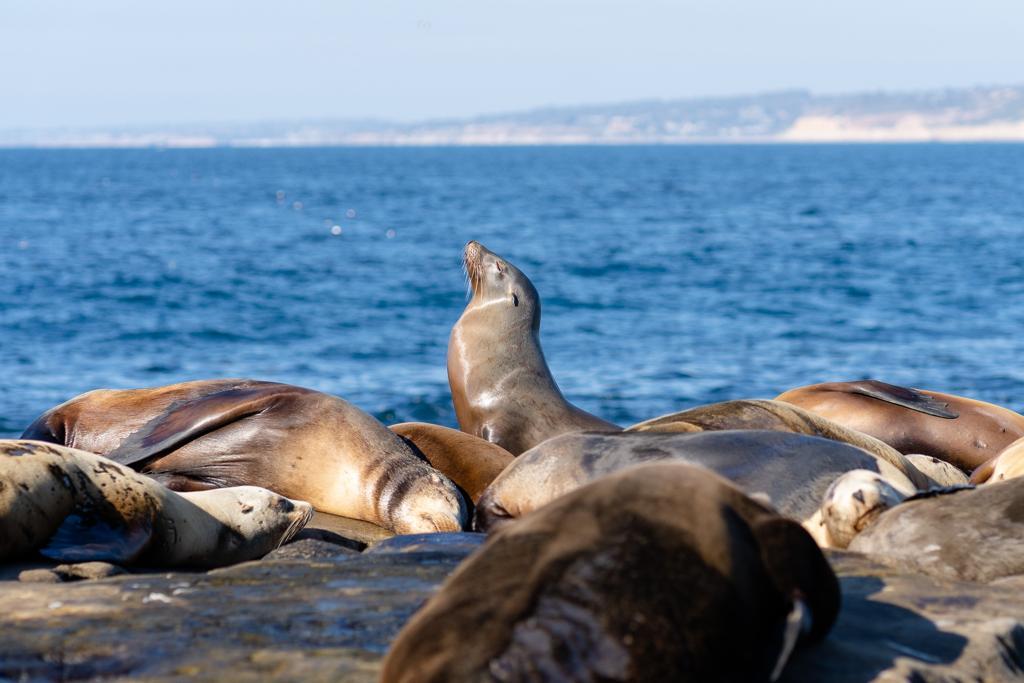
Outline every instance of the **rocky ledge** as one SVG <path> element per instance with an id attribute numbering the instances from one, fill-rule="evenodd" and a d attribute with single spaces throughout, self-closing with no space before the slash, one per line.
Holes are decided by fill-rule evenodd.
<path id="1" fill-rule="evenodd" d="M 430 596 L 461 560 L 484 541 L 479 534 L 438 534 L 374 540 L 360 553 L 363 542 L 343 542 L 331 531 L 312 531 L 260 561 L 199 573 L 120 573 L 108 565 L 20 568 L 6 568 L 0 586 L 0 680 L 79 680 L 120 678 L 222 680 L 228 671 L 232 680 L 374 681 L 387 646 L 407 618 Z M 783 681 L 916 681 L 1006 680 L 1024 675 L 1024 576 L 987 585 L 945 581 L 898 572 L 853 553 L 830 553 L 829 557 L 843 586 L 843 606 L 837 624 L 823 644 L 795 655 L 783 677 Z"/>

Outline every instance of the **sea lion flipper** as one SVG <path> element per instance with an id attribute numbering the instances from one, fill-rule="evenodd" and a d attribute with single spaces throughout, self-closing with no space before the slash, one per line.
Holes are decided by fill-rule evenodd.
<path id="1" fill-rule="evenodd" d="M 890 384 L 875 380 L 865 380 L 846 383 L 846 390 L 851 393 L 859 394 L 887 402 L 930 415 L 947 419 L 955 419 L 960 415 L 951 410 L 947 403 L 941 402 L 930 396 L 914 389 Z"/>
<path id="2" fill-rule="evenodd" d="M 779 517 L 771 517 L 753 525 L 752 530 L 761 548 L 761 558 L 774 583 L 783 594 L 790 595 L 795 602 L 802 600 L 810 613 L 809 631 L 804 634 L 809 641 L 817 641 L 827 633 L 837 618 L 841 599 L 839 584 L 829 564 L 808 532 L 797 522 Z"/>
<path id="3" fill-rule="evenodd" d="M 146 550 L 153 538 L 153 525 L 149 519 L 132 520 L 127 524 L 116 522 L 112 524 L 98 515 L 77 512 L 67 516 L 62 524 L 38 553 L 56 561 L 71 562 L 105 561 L 115 563 L 129 563 L 135 560 Z"/>
<path id="4" fill-rule="evenodd" d="M 231 423 L 264 411 L 282 398 L 296 393 L 296 388 L 278 385 L 228 389 L 172 406 L 168 410 L 152 419 L 130 435 L 114 450 L 105 455 L 109 459 L 137 470 L 142 468 L 147 462 L 178 448 L 192 440 Z"/>

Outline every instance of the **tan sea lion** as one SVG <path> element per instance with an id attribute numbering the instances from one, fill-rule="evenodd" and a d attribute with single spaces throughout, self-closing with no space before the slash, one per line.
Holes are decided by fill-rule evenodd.
<path id="1" fill-rule="evenodd" d="M 551 437 L 574 431 L 619 431 L 619 427 L 577 408 L 564 398 L 549 370 L 539 340 L 542 301 L 532 283 L 519 269 L 473 240 L 465 246 L 464 261 L 473 296 L 450 334 L 447 361 L 448 377 L 460 430 L 494 443 L 516 455 Z"/>
<path id="2" fill-rule="evenodd" d="M 789 390 L 779 395 L 776 400 L 788 402 L 838 423 L 878 438 L 903 453 L 919 453 L 939 458 L 969 472 L 995 456 L 1013 441 L 1024 436 L 1024 415 L 996 405 L 954 395 L 897 386 L 873 380 L 817 384 Z"/>
<path id="3" fill-rule="evenodd" d="M 868 554 L 890 565 L 943 578 L 985 582 L 1024 573 L 1024 479 L 1016 478 L 979 486 L 919 494 L 885 512 L 871 525 L 854 538 L 848 549 Z"/>
<path id="4" fill-rule="evenodd" d="M 13 559 L 35 550 L 52 559 L 70 562 L 103 561 L 158 566 L 214 567 L 259 558 L 295 535 L 312 517 L 312 506 L 303 501 L 294 501 L 267 490 L 249 486 L 179 494 L 142 475 L 95 454 L 53 444 L 22 440 L 0 440 L 0 561 Z"/>
<path id="5" fill-rule="evenodd" d="M 371 416 L 338 397 L 290 385 L 237 379 L 196 381 L 148 389 L 91 391 L 45 412 L 26 431 L 22 437 L 57 443 L 98 453 L 159 480 L 174 490 L 185 491 L 244 485 L 258 485 L 292 498 L 307 500 L 322 512 L 368 521 L 398 533 L 461 530 L 468 520 L 468 507 L 453 483 L 417 456 L 402 439 Z"/>
<path id="6" fill-rule="evenodd" d="M 486 488 L 500 472 L 514 460 L 514 456 L 496 444 L 484 440 L 461 431 L 437 425 L 418 422 L 409 422 L 389 426 L 391 430 L 415 446 L 431 465 L 450 479 L 475 503 Z"/>
<path id="7" fill-rule="evenodd" d="M 856 535 L 872 524 L 885 511 L 897 505 L 917 492 L 906 480 L 894 482 L 876 472 L 858 469 L 847 472 L 836 479 L 826 491 L 822 505 L 821 518 L 827 530 L 833 547 L 846 548 Z"/>
<path id="8" fill-rule="evenodd" d="M 969 478 L 963 470 L 950 463 L 928 455 L 911 453 L 904 456 L 909 463 L 931 480 L 940 488 L 954 486 L 965 485 L 969 484 Z"/>
<path id="9" fill-rule="evenodd" d="M 831 421 L 787 403 L 777 401 L 754 399 L 728 401 L 700 406 L 654 418 L 626 428 L 626 432 L 671 432 L 694 433 L 704 431 L 733 430 L 739 429 L 783 431 L 826 438 L 856 446 L 887 461 L 912 480 L 918 488 L 924 489 L 939 482 L 932 482 L 895 449 L 880 440 Z"/>
<path id="10" fill-rule="evenodd" d="M 633 465 L 651 461 L 670 460 L 700 465 L 727 478 L 749 495 L 765 499 L 783 515 L 802 522 L 822 546 L 832 546 L 820 518 L 823 494 L 837 477 L 850 470 L 867 469 L 913 485 L 902 472 L 884 459 L 847 444 L 817 437 L 778 431 L 731 430 L 688 434 L 647 432 L 568 434 L 549 440 L 518 457 L 487 489 L 477 505 L 475 522 L 478 529 L 489 531 L 500 528 L 510 522 L 591 481 Z"/>
<path id="11" fill-rule="evenodd" d="M 468 681 L 757 681 L 777 679 L 797 641 L 812 642 L 825 636 L 836 619 L 840 601 L 839 585 L 825 558 L 804 530 L 709 471 L 679 463 L 661 463 L 634 467 L 583 486 L 489 538 L 486 544 L 457 568 L 440 590 L 400 631 L 383 663 L 381 683 L 460 683 Z"/>

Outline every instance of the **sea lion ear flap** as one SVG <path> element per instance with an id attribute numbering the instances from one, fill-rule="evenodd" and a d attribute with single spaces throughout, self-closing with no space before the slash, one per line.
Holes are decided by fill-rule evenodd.
<path id="1" fill-rule="evenodd" d="M 825 636 L 836 620 L 840 605 L 840 587 L 831 567 L 820 549 L 805 529 L 794 521 L 778 517 L 771 517 L 753 525 L 752 531 L 760 546 L 762 561 L 773 582 L 783 594 L 805 602 L 810 612 L 811 626 L 806 639 L 812 642 Z"/>

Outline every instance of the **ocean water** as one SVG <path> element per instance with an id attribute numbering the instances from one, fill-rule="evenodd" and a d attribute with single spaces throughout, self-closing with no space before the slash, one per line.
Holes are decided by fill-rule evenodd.
<path id="1" fill-rule="evenodd" d="M 799 384 L 866 377 L 963 394 L 1024 409 L 1024 145 L 880 145 L 876 146 L 780 146 L 197 150 L 0 150 L 0 436 L 15 436 L 41 411 L 90 388 L 151 386 L 197 378 L 248 377 L 293 383 L 341 395 L 386 421 L 422 420 L 454 425 L 444 363 L 448 334 L 467 300 L 460 248 L 476 238 L 529 274 L 543 297 L 542 344 L 563 393 L 583 408 L 622 425 L 709 401 L 770 396 Z"/>

